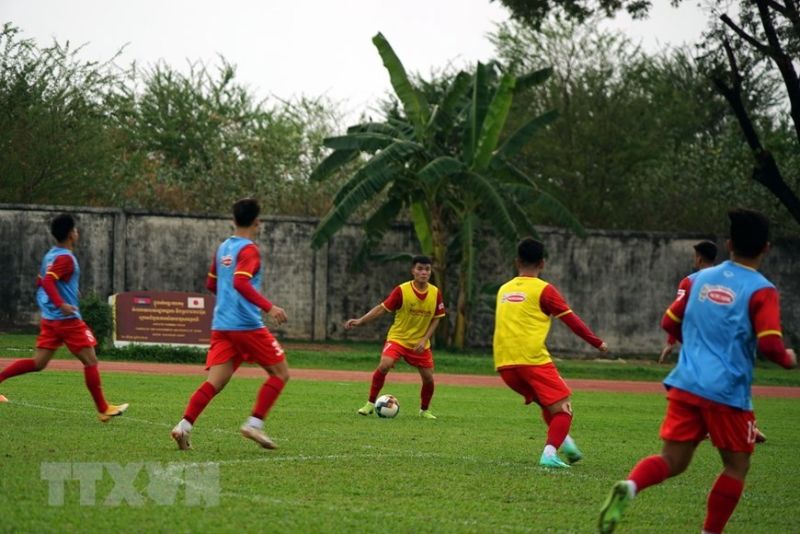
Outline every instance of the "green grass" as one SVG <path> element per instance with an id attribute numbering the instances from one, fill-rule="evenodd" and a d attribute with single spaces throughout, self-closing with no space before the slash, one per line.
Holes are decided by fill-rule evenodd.
<path id="1" fill-rule="evenodd" d="M 380 343 L 332 343 L 323 345 L 289 341 L 284 343 L 290 366 L 294 368 L 313 368 L 366 371 L 374 369 L 379 359 Z M 630 359 L 601 360 L 559 359 L 557 364 L 563 375 L 568 378 L 651 381 L 661 381 L 671 369 L 673 365 L 657 365 L 655 355 Z M 490 375 L 494 373 L 490 349 L 461 353 L 435 349 L 434 356 L 437 373 Z M 128 347 L 124 349 L 106 349 L 99 356 L 101 360 L 136 360 L 194 362 L 199 364 L 205 361 L 205 351 L 164 347 Z M 800 386 L 800 371 L 788 372 L 769 362 L 758 361 L 754 383 L 761 385 Z M 27 357 L 32 354 L 36 335 L 0 334 L 0 357 Z M 414 369 L 400 362 L 395 371 L 416 373 Z M 63 347 L 56 354 L 56 358 L 72 358 Z"/>
<path id="2" fill-rule="evenodd" d="M 0 406 L 0 531 L 177 532 L 201 531 L 342 532 L 594 532 L 597 511 L 613 481 L 624 477 L 638 458 L 659 451 L 658 428 L 665 408 L 662 395 L 577 393 L 573 403 L 576 415 L 572 432 L 587 458 L 564 473 L 547 471 L 536 465 L 544 440 L 544 428 L 535 409 L 523 406 L 519 397 L 507 389 L 438 386 L 432 408 L 441 419 L 429 422 L 415 417 L 419 386 L 393 384 L 390 377 L 384 390 L 399 397 L 402 411 L 394 421 L 355 415 L 368 389 L 367 383 L 291 381 L 267 421 L 267 432 L 281 445 L 278 451 L 265 451 L 238 436 L 237 429 L 249 410 L 260 380 L 235 378 L 198 420 L 193 436 L 194 451 L 176 451 L 168 431 L 180 417 L 185 403 L 200 381 L 196 377 L 142 376 L 108 373 L 102 378 L 109 400 L 131 402 L 129 413 L 104 426 L 96 420 L 80 374 L 50 371 L 8 380 L 2 389 L 12 402 Z M 48 485 L 39 474 L 44 462 L 109 462 L 127 466 L 135 462 L 182 465 L 218 461 L 221 495 L 219 506 L 190 507 L 182 490 L 173 506 L 162 506 L 147 498 L 142 506 L 106 506 L 102 504 L 112 491 L 113 481 L 107 473 L 96 487 L 97 506 L 79 505 L 79 482 L 67 483 L 64 506 L 48 506 Z M 743 497 L 726 533 L 798 531 L 795 496 L 800 480 L 800 459 L 794 448 L 800 438 L 800 426 L 786 423 L 800 418 L 800 405 L 794 400 L 759 398 L 759 423 L 770 439 L 758 448 Z M 718 457 L 708 443 L 703 443 L 688 473 L 642 493 L 630 508 L 618 532 L 697 533 L 702 525 L 707 492 L 721 468 Z M 135 482 L 143 494 L 149 479 L 143 472 Z"/>

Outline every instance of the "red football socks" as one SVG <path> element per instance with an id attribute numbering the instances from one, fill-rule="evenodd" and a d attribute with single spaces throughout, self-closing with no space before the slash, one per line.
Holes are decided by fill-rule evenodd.
<path id="1" fill-rule="evenodd" d="M 197 389 L 190 399 L 183 418 L 193 425 L 196 419 L 217 393 L 216 390 L 212 384 L 206 381 Z"/>
<path id="2" fill-rule="evenodd" d="M 648 487 L 661 483 L 670 476 L 669 466 L 662 456 L 658 455 L 653 455 L 640 460 L 637 464 L 631 471 L 627 478 L 636 484 L 636 491 L 637 493 Z"/>
<path id="3" fill-rule="evenodd" d="M 547 433 L 547 439 L 546 444 L 551 445 L 557 449 L 561 446 L 564 440 L 568 434 L 571 426 L 572 416 L 565 412 L 558 412 L 558 413 L 551 415 Z"/>
<path id="4" fill-rule="evenodd" d="M 552 418 L 552 415 L 547 408 L 542 408 L 541 411 L 542 417 L 546 425 L 549 426 L 551 422 Z"/>
<path id="5" fill-rule="evenodd" d="M 387 375 L 383 373 L 376 369 L 373 374 L 369 396 L 369 402 L 374 403 L 376 400 L 385 382 Z"/>
<path id="6" fill-rule="evenodd" d="M 426 410 L 429 408 L 430 402 L 434 393 L 434 383 L 432 382 L 430 383 L 423 383 L 421 387 L 421 410 Z"/>
<path id="7" fill-rule="evenodd" d="M 101 385 L 101 381 L 97 364 L 89 366 L 84 366 L 84 372 L 85 384 L 93 399 L 99 413 L 103 413 L 107 411 L 108 405 L 104 397 Z"/>
<path id="8" fill-rule="evenodd" d="M 12 363 L 1 372 L 0 373 L 0 382 L 12 377 L 31 372 L 37 371 L 35 360 L 31 358 L 29 359 L 23 359 L 17 360 Z"/>
<path id="9" fill-rule="evenodd" d="M 722 473 L 717 479 L 708 497 L 707 508 L 707 514 L 704 525 L 703 530 L 714 533 L 721 533 L 737 505 L 743 490 L 744 482 L 726 475 Z"/>
<path id="10" fill-rule="evenodd" d="M 251 415 L 259 419 L 264 420 L 270 409 L 281 393 L 286 383 L 277 376 L 270 376 L 260 389 Z"/>

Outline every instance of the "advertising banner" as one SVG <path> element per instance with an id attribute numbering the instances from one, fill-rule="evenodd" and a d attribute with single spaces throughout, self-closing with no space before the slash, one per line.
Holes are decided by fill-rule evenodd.
<path id="1" fill-rule="evenodd" d="M 114 346 L 124 346 L 132 343 L 170 345 L 208 346 L 210 342 L 211 323 L 215 301 L 214 295 L 197 293 L 177 292 L 140 291 L 115 294 L 109 297 L 114 320 Z"/>

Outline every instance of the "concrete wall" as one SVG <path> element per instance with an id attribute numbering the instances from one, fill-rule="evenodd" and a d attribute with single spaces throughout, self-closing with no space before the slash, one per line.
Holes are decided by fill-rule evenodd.
<path id="1" fill-rule="evenodd" d="M 105 296 L 113 292 L 136 290 L 204 291 L 205 276 L 216 246 L 233 230 L 228 217 L 186 216 L 103 209 L 0 205 L 0 272 L 4 273 L 0 289 L 0 328 L 35 327 L 38 317 L 34 296 L 34 282 L 41 257 L 51 245 L 47 223 L 57 213 L 67 209 L 78 216 L 81 239 L 75 252 L 82 265 L 81 290 Z M 540 230 L 550 255 L 543 278 L 556 285 L 576 312 L 618 353 L 654 353 L 665 338 L 657 327 L 662 313 L 673 297 L 678 281 L 691 270 L 692 243 L 711 236 L 595 231 L 583 240 L 558 229 Z M 276 331 L 279 336 L 312 340 L 339 339 L 382 340 L 389 323 L 389 318 L 346 334 L 340 326 L 346 318 L 361 315 L 382 300 L 395 284 L 408 279 L 408 267 L 402 263 L 370 264 L 357 273 L 349 268 L 362 236 L 358 225 L 348 225 L 318 252 L 308 246 L 317 220 L 280 217 L 265 219 L 259 240 L 265 264 L 264 292 L 273 302 L 286 309 L 291 320 Z M 784 328 L 790 340 L 800 332 L 800 241 L 778 241 L 761 270 L 781 289 Z M 498 284 L 513 276 L 511 261 L 490 238 L 485 238 L 480 249 L 477 286 Z M 493 326 L 494 295 L 480 295 L 474 309 L 467 342 L 474 346 L 490 345 Z M 548 346 L 565 354 L 587 352 L 587 346 L 556 320 Z M 398 224 L 386 235 L 382 248 L 385 252 L 414 251 L 415 243 L 410 227 Z M 446 304 L 454 310 L 454 286 L 445 289 Z"/>

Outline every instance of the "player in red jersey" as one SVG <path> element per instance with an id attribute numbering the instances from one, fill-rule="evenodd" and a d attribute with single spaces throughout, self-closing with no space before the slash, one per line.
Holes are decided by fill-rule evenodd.
<path id="1" fill-rule="evenodd" d="M 224 241 L 216 251 L 206 282 L 207 288 L 217 295 L 212 324 L 211 345 L 206 359 L 207 379 L 190 398 L 182 420 L 173 428 L 171 435 L 182 451 L 191 448 L 190 435 L 196 419 L 211 401 L 226 385 L 243 361 L 255 363 L 262 367 L 269 377 L 259 390 L 251 415 L 240 429 L 241 434 L 267 449 L 276 449 L 276 444 L 263 431 L 264 420 L 289 379 L 289 371 L 283 349 L 263 323 L 261 312 L 265 312 L 279 325 L 287 321 L 285 310 L 270 303 L 257 289 L 261 287 L 262 271 L 259 251 L 254 241 L 258 234 L 260 206 L 256 200 L 248 198 L 237 201 L 233 206 L 235 229 L 234 235 Z"/>
<path id="2" fill-rule="evenodd" d="M 88 325 L 83 321 L 78 307 L 80 269 L 73 252 L 80 236 L 73 217 L 69 214 L 60 214 L 51 221 L 50 230 L 57 243 L 44 256 L 37 279 L 37 300 L 42 316 L 34 357 L 15 361 L 0 373 L 0 383 L 12 377 L 31 372 L 41 371 L 47 366 L 57 349 L 63 344 L 83 363 L 85 383 L 94 401 L 100 421 L 107 422 L 111 417 L 123 415 L 129 404 L 114 405 L 108 404 L 103 394 L 95 350 L 96 340 Z M 0 394 L 0 402 L 7 402 L 6 398 Z"/>
<path id="3" fill-rule="evenodd" d="M 630 472 L 627 479 L 615 483 L 601 511 L 598 524 L 601 534 L 612 533 L 626 508 L 638 493 L 686 470 L 699 443 L 708 436 L 719 452 L 724 467 L 709 493 L 703 534 L 721 533 L 739 502 L 750 466 L 755 440 L 751 385 L 756 350 L 788 370 L 798 365 L 795 352 L 785 348 L 782 339 L 778 290 L 757 270 L 769 248 L 769 220 L 757 211 L 739 209 L 729 212 L 731 236 L 727 243 L 732 259 L 698 273 L 691 281 L 686 293 L 671 304 L 662 318 L 662 327 L 683 343 L 678 364 L 664 381 L 667 391 L 668 407 L 660 432 L 663 443 L 661 454 L 642 458 Z"/>
<path id="4" fill-rule="evenodd" d="M 367 416 L 374 412 L 374 404 L 386 380 L 386 376 L 398 360 L 402 358 L 409 364 L 417 368 L 422 381 L 421 393 L 420 416 L 427 419 L 437 419 L 428 408 L 434 392 L 433 359 L 430 341 L 441 318 L 446 315 L 441 293 L 437 287 L 429 283 L 431 272 L 431 259 L 426 256 L 415 256 L 412 260 L 411 272 L 413 279 L 394 288 L 389 297 L 361 317 L 347 320 L 343 327 L 348 330 L 365 324 L 387 313 L 395 312 L 394 321 L 387 335 L 378 367 L 373 374 L 368 401 L 357 413 Z"/>
<path id="5" fill-rule="evenodd" d="M 693 246 L 694 252 L 694 260 L 693 265 L 695 273 L 706 268 L 713 266 L 717 255 L 718 249 L 716 244 L 707 240 L 699 242 Z M 663 364 L 669 357 L 677 341 L 674 336 L 668 333 L 666 343 L 660 354 L 658 362 Z M 678 286 L 676 298 L 681 298 L 685 295 L 686 291 L 689 286 L 692 275 L 688 275 L 681 280 Z"/>
<path id="6" fill-rule="evenodd" d="M 679 284 L 676 296 L 676 299 L 684 298 L 691 284 L 691 280 L 702 270 L 713 266 L 717 255 L 718 249 L 716 244 L 710 241 L 705 240 L 699 242 L 693 246 L 695 252 L 694 257 L 694 266 L 695 272 L 683 278 Z M 663 363 L 668 359 L 677 341 L 673 334 L 668 334 L 666 343 L 661 352 L 658 362 Z M 765 443 L 767 438 L 764 433 L 759 429 L 755 428 L 756 443 Z"/>
<path id="7" fill-rule="evenodd" d="M 545 267 L 545 251 L 543 243 L 532 238 L 525 238 L 518 243 L 515 265 L 519 275 L 500 286 L 496 298 L 495 327 L 493 337 L 493 356 L 495 368 L 507 386 L 522 396 L 526 405 L 534 403 L 539 406 L 543 420 L 548 427 L 544 449 L 538 465 L 549 468 L 567 468 L 584 457 L 569 433 L 572 422 L 571 390 L 561 376 L 546 346 L 546 340 L 549 333 L 553 317 L 558 318 L 583 340 L 601 352 L 608 352 L 608 347 L 571 309 L 555 286 L 539 278 Z M 564 463 L 556 453 L 560 448 L 570 463 Z"/>

